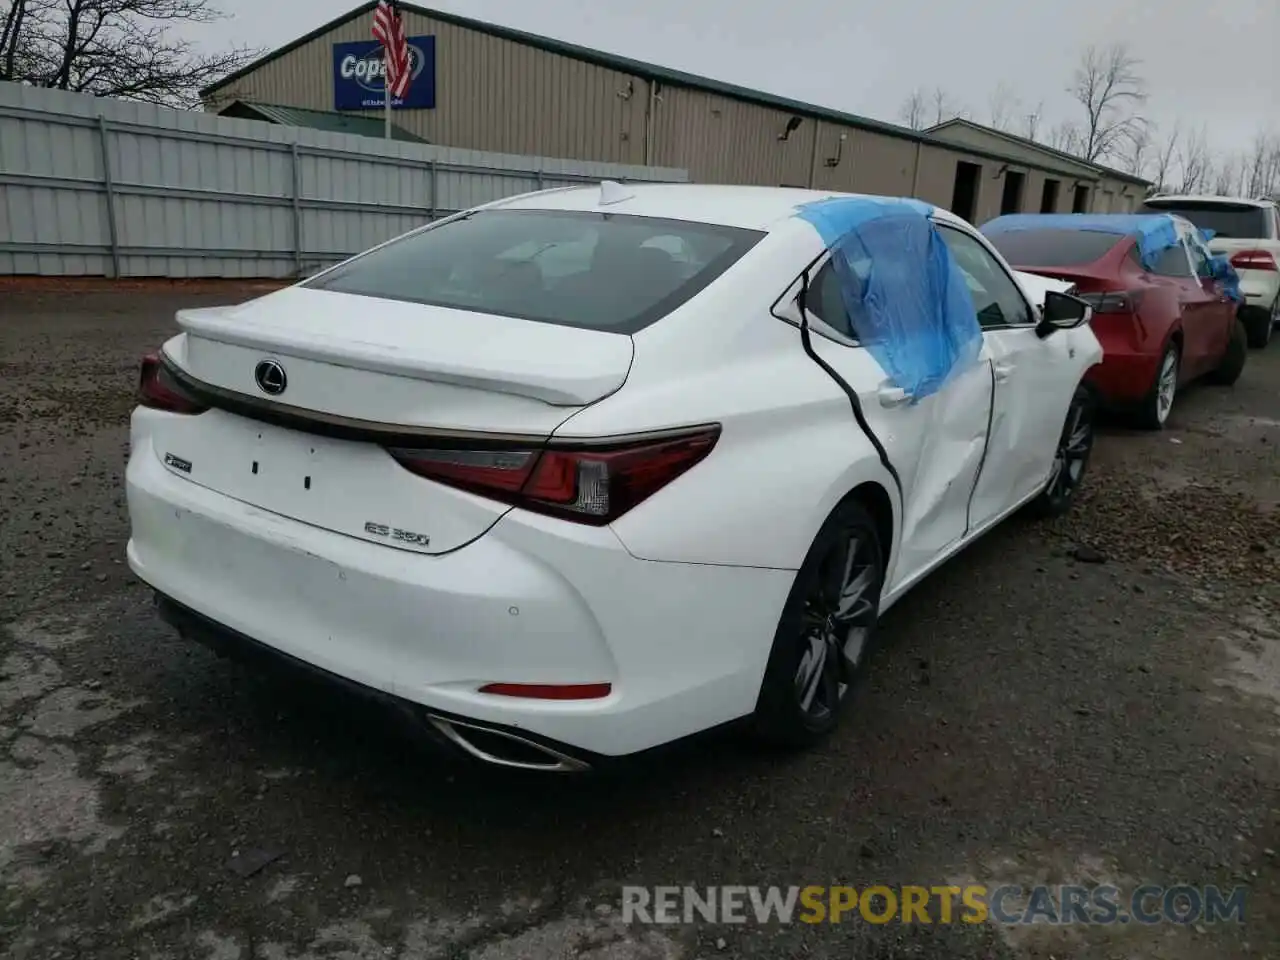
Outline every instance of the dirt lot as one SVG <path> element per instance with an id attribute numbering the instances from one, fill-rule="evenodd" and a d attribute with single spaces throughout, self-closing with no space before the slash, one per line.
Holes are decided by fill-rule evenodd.
<path id="1" fill-rule="evenodd" d="M 879 652 L 841 733 L 822 749 L 792 759 L 756 755 L 733 741 L 715 741 L 620 781 L 519 780 L 447 767 L 420 753 L 360 706 L 229 666 L 163 628 L 123 562 L 127 526 L 121 482 L 136 357 L 165 338 L 176 306 L 245 299 L 244 288 L 101 289 L 0 291 L 0 949 L 9 958 L 430 958 L 957 957 L 1280 957 L 1280 535 L 1280 358 L 1280 346 L 1255 354 L 1235 389 L 1197 388 L 1182 396 L 1166 433 L 1140 436 L 1113 427 L 1099 443 L 1086 495 L 1072 516 L 1051 526 L 1016 519 L 948 565 L 886 619 L 890 643 Z M 946 884 L 968 882 L 1248 885 L 1244 923 L 1077 926 L 803 924 L 625 927 L 616 919 L 621 884 Z"/>

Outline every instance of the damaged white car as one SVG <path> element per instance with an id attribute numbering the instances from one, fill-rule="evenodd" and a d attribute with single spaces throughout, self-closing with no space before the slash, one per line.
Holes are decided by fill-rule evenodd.
<path id="1" fill-rule="evenodd" d="M 225 650 L 264 654 L 391 702 L 442 744 L 494 764 L 555 771 L 579 770 L 742 720 L 767 739 L 801 746 L 827 735 L 875 636 L 877 618 L 929 572 L 1022 505 L 1064 511 L 1082 477 L 1094 435 L 1084 371 L 1102 358 L 1085 303 L 1058 290 L 1022 287 L 1001 257 L 969 223 L 915 201 L 748 187 L 608 184 L 536 193 L 487 205 L 413 231 L 296 285 L 237 306 L 179 312 L 180 332 L 144 361 L 127 475 L 130 567 L 156 591 L 162 614 L 183 632 Z"/>

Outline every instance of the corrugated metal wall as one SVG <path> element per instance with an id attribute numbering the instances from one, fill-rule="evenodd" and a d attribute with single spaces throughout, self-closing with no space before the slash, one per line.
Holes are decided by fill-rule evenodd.
<path id="1" fill-rule="evenodd" d="M 49 275 L 286 277 L 337 261 L 443 214 L 531 190 L 603 179 L 687 181 L 683 170 L 497 154 L 403 143 L 239 120 L 0 83 L 0 273 Z"/>
<path id="2" fill-rule="evenodd" d="M 436 108 L 432 110 L 396 110 L 396 123 L 431 142 L 492 151 L 559 157 L 581 157 L 606 162 L 643 164 L 646 98 L 643 84 L 634 83 L 628 97 L 628 75 L 429 18 L 408 10 L 404 15 L 406 34 L 436 36 Z M 359 16 L 218 91 L 216 104 L 238 99 L 324 110 L 333 110 L 333 43 L 370 39 L 370 18 Z"/>
<path id="3" fill-rule="evenodd" d="M 1019 169 L 1028 174 L 1023 210 L 1038 213 L 1040 194 L 1030 183 L 1047 175 L 1063 179 L 1059 205 L 1071 210 L 1071 185 L 1083 169 L 1095 188 L 1099 177 L 1081 166 L 1034 149 L 1022 158 L 1004 142 L 933 143 L 809 116 L 784 140 L 779 140 L 793 112 L 686 86 L 660 85 L 652 90 L 649 80 L 408 11 L 405 16 L 408 34 L 436 36 L 436 109 L 397 109 L 396 122 L 430 141 L 471 148 L 634 163 L 648 162 L 687 170 L 694 181 L 793 186 L 918 197 L 948 208 L 951 203 L 958 160 L 981 166 L 978 222 L 999 213 L 1004 162 L 991 154 L 1023 162 Z M 326 110 L 333 109 L 333 43 L 369 39 L 369 18 L 361 15 L 267 63 L 218 91 L 212 108 L 236 98 Z M 1137 185 L 1106 181 L 1104 189 L 1091 189 L 1091 198 L 1118 205 L 1126 189 L 1136 198 L 1142 190 Z"/>

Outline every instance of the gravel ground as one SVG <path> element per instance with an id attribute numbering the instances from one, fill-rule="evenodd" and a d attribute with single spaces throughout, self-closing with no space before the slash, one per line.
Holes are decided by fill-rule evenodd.
<path id="1" fill-rule="evenodd" d="M 1051 525 L 1016 518 L 949 564 L 886 618 L 886 635 L 840 734 L 819 750 L 784 759 L 718 738 L 618 780 L 526 780 L 446 766 L 420 752 L 365 708 L 300 685 L 257 677 L 180 640 L 154 618 L 148 595 L 122 564 L 127 527 L 121 482 L 136 357 L 166 337 L 175 307 L 248 298 L 246 287 L 0 287 L 0 949 L 7 957 L 234 958 L 693 958 L 697 957 L 1212 958 L 1280 956 L 1280 594 L 1274 572 L 1280 551 L 1280 347 L 1254 354 L 1235 389 L 1195 388 L 1180 399 L 1167 432 L 1147 435 L 1108 428 L 1075 513 Z M 617 912 L 621 884 L 945 884 L 968 882 L 1248 885 L 1244 924 L 1065 926 L 844 924 L 623 926 Z"/>

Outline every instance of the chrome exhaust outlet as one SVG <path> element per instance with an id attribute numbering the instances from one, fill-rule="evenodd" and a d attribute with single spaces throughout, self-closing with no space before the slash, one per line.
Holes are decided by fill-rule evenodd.
<path id="1" fill-rule="evenodd" d="M 515 769 L 553 773 L 574 773 L 589 770 L 590 764 L 548 747 L 512 733 L 431 714 L 427 714 L 427 719 L 443 736 L 470 755 L 488 764 Z M 498 743 L 516 748 L 507 756 L 500 755 L 501 747 Z M 491 740 L 499 742 L 483 747 L 477 744 L 474 740 Z"/>

